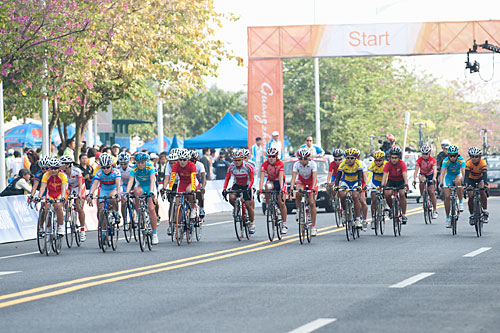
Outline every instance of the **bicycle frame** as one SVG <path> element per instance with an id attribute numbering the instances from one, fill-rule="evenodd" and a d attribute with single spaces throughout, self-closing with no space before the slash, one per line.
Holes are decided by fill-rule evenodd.
<path id="1" fill-rule="evenodd" d="M 359 238 L 359 230 L 355 224 L 355 214 L 354 199 L 352 195 L 353 189 L 344 187 L 338 189 L 338 192 L 346 192 L 345 205 L 344 217 L 343 218 L 345 226 L 346 236 L 347 240 Z"/>
<path id="2" fill-rule="evenodd" d="M 268 190 L 266 191 L 261 191 L 261 193 L 266 194 L 270 194 L 271 196 L 269 200 L 266 212 L 267 221 L 268 239 L 272 242 L 274 238 L 275 229 L 276 229 L 276 233 L 279 240 L 281 240 L 282 236 L 281 231 L 282 221 L 280 218 L 280 208 L 278 202 L 278 195 L 282 192 L 274 190 Z"/>
<path id="3" fill-rule="evenodd" d="M 309 194 L 314 192 L 314 190 L 309 190 L 306 186 L 306 190 L 298 190 L 296 191 L 302 194 L 301 201 L 300 200 L 298 215 L 299 213 L 299 241 L 303 245 L 305 237 L 309 244 L 311 241 L 312 224 L 311 217 L 311 212 L 309 202 Z"/>
<path id="4" fill-rule="evenodd" d="M 243 195 L 244 191 L 245 192 L 249 190 L 231 190 L 226 192 L 229 194 L 237 194 L 234 203 L 233 213 L 235 228 L 236 237 L 240 242 L 243 238 L 243 233 L 245 233 L 246 238 L 250 240 L 249 221 L 247 211 Z"/>
<path id="5" fill-rule="evenodd" d="M 399 190 L 404 189 L 404 187 L 385 187 L 384 191 L 392 191 L 392 212 L 393 226 L 394 236 L 400 236 L 401 234 L 402 216 L 402 212 L 400 204 Z"/>

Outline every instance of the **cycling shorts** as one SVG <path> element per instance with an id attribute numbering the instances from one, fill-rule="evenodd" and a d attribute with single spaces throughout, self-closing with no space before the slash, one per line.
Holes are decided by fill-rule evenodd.
<path id="1" fill-rule="evenodd" d="M 469 187 L 477 187 L 475 186 L 480 187 L 478 186 L 483 180 L 482 178 L 478 179 L 476 179 L 468 178 L 466 184 Z"/>
<path id="2" fill-rule="evenodd" d="M 273 181 L 269 180 L 266 182 L 273 184 L 273 190 L 279 191 L 280 189 L 281 191 L 280 182 L 278 181 Z"/>
<path id="3" fill-rule="evenodd" d="M 446 174 L 444 178 L 443 187 L 446 187 L 455 186 L 453 182 L 456 178 L 459 175 L 452 175 Z"/>
<path id="4" fill-rule="evenodd" d="M 246 186 L 235 184 L 231 187 L 231 190 L 247 190 L 248 188 L 248 186 L 244 185 Z M 244 193 L 243 191 L 243 197 L 244 201 L 248 201 L 252 200 L 252 197 L 249 191 L 245 191 Z"/>
<path id="5" fill-rule="evenodd" d="M 381 186 L 381 181 L 379 181 L 372 179 L 370 184 L 369 187 L 373 189 L 371 189 L 371 193 L 372 193 L 376 192 L 376 188 Z"/>
<path id="6" fill-rule="evenodd" d="M 426 181 L 428 186 L 435 185 L 432 182 L 433 178 L 433 174 L 429 175 L 425 175 L 421 174 L 418 176 L 423 177 L 421 176 L 425 177 Z"/>
<path id="7" fill-rule="evenodd" d="M 403 187 L 404 185 L 404 180 L 398 181 L 391 180 L 389 179 L 386 186 L 389 187 Z"/>
<path id="8" fill-rule="evenodd" d="M 340 187 L 346 188 L 353 189 L 353 188 L 358 186 L 358 181 L 348 181 L 344 180 L 340 183 Z"/>

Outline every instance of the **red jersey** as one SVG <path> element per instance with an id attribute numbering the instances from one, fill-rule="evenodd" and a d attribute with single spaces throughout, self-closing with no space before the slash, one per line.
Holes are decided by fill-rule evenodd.
<path id="1" fill-rule="evenodd" d="M 340 165 L 341 164 L 338 164 L 334 161 L 332 161 L 329 165 L 329 173 L 331 173 L 332 177 L 336 177 L 337 173 L 338 173 L 338 169 Z"/>
<path id="2" fill-rule="evenodd" d="M 420 171 L 419 171 L 421 175 L 433 175 L 433 167 L 438 165 L 436 161 L 433 157 L 429 156 L 427 160 L 423 159 L 422 155 L 421 157 L 418 158 L 416 162 L 416 166 L 420 167 Z"/>
<path id="3" fill-rule="evenodd" d="M 172 172 L 170 178 L 169 189 L 172 189 L 174 182 L 175 184 L 175 179 L 178 174 L 179 177 L 179 190 L 186 187 L 181 185 L 187 185 L 191 182 L 191 187 L 194 192 L 196 188 L 195 180 L 196 178 L 196 165 L 189 160 L 185 168 L 181 167 L 180 162 L 176 162 L 172 168 Z"/>
<path id="4" fill-rule="evenodd" d="M 388 173 L 388 179 L 394 181 L 402 181 L 404 180 L 403 176 L 403 172 L 407 172 L 407 167 L 405 163 L 401 160 L 400 160 L 398 164 L 394 165 L 393 163 L 389 162 L 385 164 L 384 169 L 384 173 Z"/>
<path id="5" fill-rule="evenodd" d="M 269 161 L 265 161 L 262 165 L 261 168 L 261 172 L 265 172 L 267 175 L 267 180 L 270 181 L 279 181 L 279 176 L 280 172 L 284 172 L 284 164 L 281 160 L 277 160 L 274 164 L 270 164 Z"/>
<path id="6" fill-rule="evenodd" d="M 254 170 L 252 166 L 247 162 L 243 162 L 241 166 L 237 168 L 233 161 L 229 166 L 227 171 L 224 185 L 224 189 L 226 189 L 230 179 L 233 175 L 234 179 L 234 184 L 251 187 L 254 181 Z"/>

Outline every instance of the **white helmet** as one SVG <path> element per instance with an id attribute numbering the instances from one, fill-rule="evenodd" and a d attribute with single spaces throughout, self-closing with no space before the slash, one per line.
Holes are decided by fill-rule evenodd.
<path id="1" fill-rule="evenodd" d="M 124 151 L 118 154 L 118 162 L 121 163 L 127 163 L 129 162 L 131 157 L 129 153 L 125 151 Z"/>
<path id="2" fill-rule="evenodd" d="M 48 167 L 52 168 L 52 167 L 56 168 L 54 167 L 60 168 L 61 166 L 61 161 L 57 158 L 51 158 L 48 164 Z"/>
<path id="3" fill-rule="evenodd" d="M 178 152 L 178 158 L 181 159 L 189 160 L 191 155 L 190 151 L 186 149 L 180 149 Z"/>
<path id="4" fill-rule="evenodd" d="M 168 156 L 168 160 L 170 161 L 174 161 L 178 160 L 178 157 L 177 150 L 172 149 L 169 154 Z"/>
<path id="5" fill-rule="evenodd" d="M 69 164 L 74 162 L 74 160 L 72 156 L 68 155 L 63 155 L 60 159 L 61 163 L 64 164 Z"/>
<path id="6" fill-rule="evenodd" d="M 443 141 L 442 139 L 441 146 L 445 146 L 447 147 L 451 145 L 450 141 L 446 139 L 444 139 Z"/>
<path id="7" fill-rule="evenodd" d="M 49 163 L 50 163 L 51 158 L 48 156 L 42 156 L 38 162 L 39 167 L 43 169 L 46 168 L 50 167 Z"/>
<path id="8" fill-rule="evenodd" d="M 99 159 L 99 163 L 101 167 L 110 166 L 112 165 L 113 161 L 112 157 L 108 154 L 106 153 L 104 153 L 100 155 Z"/>

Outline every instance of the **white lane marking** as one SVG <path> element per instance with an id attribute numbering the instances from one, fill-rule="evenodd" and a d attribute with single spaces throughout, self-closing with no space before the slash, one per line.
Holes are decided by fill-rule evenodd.
<path id="1" fill-rule="evenodd" d="M 23 256 L 31 255 L 39 253 L 39 251 L 37 251 L 33 252 L 25 253 L 13 255 L 8 256 L 0 257 L 0 261 L 2 259 L 6 259 L 11 258 Z"/>
<path id="2" fill-rule="evenodd" d="M 434 272 L 423 272 L 425 273 L 421 273 L 409 278 L 402 281 L 396 284 L 390 286 L 389 288 L 403 288 L 407 286 L 411 285 L 423 279 L 435 274 Z"/>
<path id="3" fill-rule="evenodd" d="M 337 320 L 336 318 L 319 318 L 307 324 L 306 324 L 291 331 L 288 333 L 307 333 L 312 332 Z"/>
<path id="4" fill-rule="evenodd" d="M 462 256 L 465 257 L 474 257 L 478 255 L 491 249 L 491 247 L 483 247 L 471 252 L 464 255 Z"/>
<path id="5" fill-rule="evenodd" d="M 232 220 L 228 220 L 230 221 L 225 221 L 213 223 L 206 224 L 203 226 L 211 226 L 223 224 L 231 223 L 234 221 Z"/>
<path id="6" fill-rule="evenodd" d="M 19 273 L 22 271 L 0 271 L 0 276 L 12 274 Z"/>

